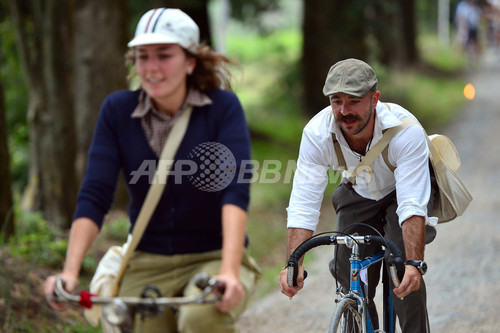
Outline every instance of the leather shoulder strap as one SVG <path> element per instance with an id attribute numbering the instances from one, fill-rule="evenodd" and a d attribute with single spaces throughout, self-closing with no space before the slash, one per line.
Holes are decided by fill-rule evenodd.
<path id="1" fill-rule="evenodd" d="M 335 135 L 336 134 L 332 133 L 332 138 L 336 155 L 337 156 L 338 166 L 341 170 L 342 169 L 346 170 L 347 168 L 343 153 L 342 152 L 340 145 L 338 141 L 335 137 Z"/>

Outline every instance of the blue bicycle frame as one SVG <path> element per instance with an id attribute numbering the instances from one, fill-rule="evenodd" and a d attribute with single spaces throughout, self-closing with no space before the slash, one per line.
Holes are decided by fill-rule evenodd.
<path id="1" fill-rule="evenodd" d="M 340 290 L 336 292 L 341 295 L 341 299 L 348 298 L 356 302 L 362 309 L 362 322 L 363 332 L 373 333 L 374 331 L 366 305 L 367 303 L 363 295 L 360 273 L 363 269 L 367 269 L 370 266 L 381 261 L 390 263 L 390 277 L 396 287 L 397 287 L 404 274 L 404 264 L 402 254 L 395 244 L 384 238 L 379 236 L 359 236 L 355 235 L 339 236 L 320 236 L 312 237 L 304 242 L 296 248 L 289 258 L 287 266 L 288 270 L 288 286 L 297 286 L 297 280 L 299 263 L 299 259 L 309 250 L 317 246 L 326 245 L 345 245 L 351 249 L 350 265 L 351 269 L 350 280 L 350 290 L 346 295 L 342 294 Z M 383 285 L 384 291 L 383 295 L 384 303 L 384 309 L 383 328 L 386 333 L 393 333 L 395 328 L 395 317 L 393 309 L 392 298 L 389 283 L 389 275 L 384 265 L 383 274 Z M 386 252 L 382 251 L 371 258 L 361 259 L 359 253 L 359 244 L 367 245 L 372 244 L 377 244 L 390 249 L 388 260 L 384 260 Z"/>
<path id="2" fill-rule="evenodd" d="M 354 256 L 350 258 L 351 266 L 350 291 L 351 292 L 359 294 L 364 298 L 364 293 L 362 289 L 360 274 L 362 270 L 367 268 L 376 263 L 384 260 L 384 253 L 383 251 L 371 257 L 367 258 L 362 261 L 358 257 Z M 385 261 L 384 263 L 383 276 L 382 280 L 383 282 L 383 311 L 384 315 L 383 322 L 383 328 L 385 333 L 393 333 L 395 329 L 395 318 L 393 308 L 393 303 L 389 285 L 388 275 L 385 269 Z M 367 327 L 366 329 L 368 333 L 373 333 L 374 331 L 373 325 L 371 321 L 368 309 L 364 308 L 363 310 L 363 314 L 366 318 Z"/>

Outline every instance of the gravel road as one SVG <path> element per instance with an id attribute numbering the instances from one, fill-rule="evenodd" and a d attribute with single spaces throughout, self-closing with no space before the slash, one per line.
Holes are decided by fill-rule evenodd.
<path id="1" fill-rule="evenodd" d="M 430 268 L 425 277 L 428 291 L 428 308 L 432 332 L 446 333 L 479 332 L 500 332 L 500 221 L 496 221 L 496 213 L 500 211 L 500 149 L 498 145 L 500 130 L 500 104 L 497 99 L 500 95 L 500 58 L 488 57 L 480 70 L 470 74 L 470 81 L 476 88 L 476 97 L 466 105 L 457 118 L 439 133 L 450 136 L 459 151 L 462 161 L 462 167 L 459 173 L 475 199 L 464 215 L 453 222 L 439 225 L 437 239 L 426 247 L 426 260 Z M 309 275 L 304 288 L 293 300 L 289 300 L 276 289 L 266 297 L 254 303 L 240 320 L 241 333 L 263 333 L 326 332 L 334 309 L 335 284 L 328 271 L 328 262 L 333 254 L 331 247 L 322 247 L 313 250 L 315 259 L 306 266 Z"/>

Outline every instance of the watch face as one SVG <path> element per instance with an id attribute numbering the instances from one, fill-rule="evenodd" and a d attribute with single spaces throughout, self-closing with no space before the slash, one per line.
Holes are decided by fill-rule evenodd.
<path id="1" fill-rule="evenodd" d="M 421 264 L 420 268 L 421 268 L 422 273 L 426 273 L 427 271 L 427 266 L 426 262 L 422 261 Z"/>

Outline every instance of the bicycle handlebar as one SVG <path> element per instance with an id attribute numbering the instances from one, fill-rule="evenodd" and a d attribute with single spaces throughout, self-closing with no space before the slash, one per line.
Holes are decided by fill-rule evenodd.
<path id="1" fill-rule="evenodd" d="M 130 307 L 145 306 L 177 306 L 187 304 L 196 304 L 213 303 L 217 301 L 224 292 L 225 287 L 223 283 L 205 273 L 200 273 L 195 276 L 195 284 L 201 291 L 197 294 L 188 296 L 172 297 L 161 297 L 160 291 L 155 286 L 146 286 L 142 292 L 140 297 L 128 296 L 118 297 L 110 297 L 93 295 L 83 290 L 79 295 L 68 293 L 63 287 L 64 282 L 61 278 L 57 278 L 52 299 L 55 302 L 60 302 L 77 303 L 83 306 L 90 308 L 94 305 L 106 305 L 111 304 L 118 299 L 126 305 Z M 215 297 L 207 298 L 208 295 L 212 293 L 216 291 Z M 152 291 L 157 295 L 151 295 Z M 86 302 L 83 298 L 87 298 Z"/>
<path id="2" fill-rule="evenodd" d="M 386 259 L 390 267 L 391 277 L 396 287 L 398 286 L 404 275 L 404 262 L 402 254 L 398 247 L 394 243 L 387 239 L 379 236 L 338 236 L 330 235 L 311 238 L 305 241 L 295 249 L 295 251 L 290 255 L 287 266 L 288 268 L 288 286 L 297 286 L 298 269 L 299 265 L 298 263 L 300 258 L 308 251 L 318 246 L 325 245 L 332 245 L 343 244 L 352 247 L 352 243 L 356 242 L 360 244 L 377 244 L 389 249 L 389 254 Z"/>
<path id="3" fill-rule="evenodd" d="M 105 307 L 104 312 L 109 322 L 118 326 L 122 323 L 136 311 L 141 311 L 145 313 L 157 313 L 163 310 L 164 306 L 174 307 L 189 304 L 204 304 L 213 303 L 220 299 L 225 290 L 225 285 L 219 281 L 205 273 L 200 273 L 195 276 L 195 285 L 200 289 L 199 293 L 190 296 L 172 297 L 162 297 L 160 292 L 155 286 L 146 286 L 143 290 L 140 297 L 134 297 L 130 296 L 122 297 L 108 297 L 93 295 L 85 291 L 81 291 L 80 295 L 68 293 L 64 288 L 64 281 L 59 277 L 57 278 L 52 299 L 55 302 L 62 302 L 75 303 L 90 309 L 94 305 L 102 305 Z M 214 297 L 209 297 L 212 293 Z"/>

